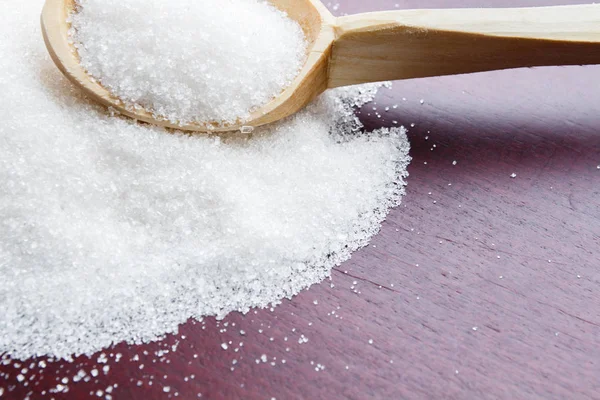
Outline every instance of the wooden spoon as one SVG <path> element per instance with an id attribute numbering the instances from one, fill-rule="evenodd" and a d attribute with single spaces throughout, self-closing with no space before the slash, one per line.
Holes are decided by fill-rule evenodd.
<path id="1" fill-rule="evenodd" d="M 75 5 L 75 0 L 47 0 L 42 13 L 42 30 L 47 47 L 58 68 L 74 83 L 85 91 L 91 98 L 132 118 L 160 126 L 193 131 L 229 131 L 241 129 L 242 125 L 255 127 L 277 121 L 296 113 L 326 89 L 368 82 L 456 74 L 532 66 L 600 64 L 600 5 L 587 5 L 505 9 L 473 9 L 407 10 L 369 13 L 335 18 L 319 0 L 271 0 L 273 4 L 301 24 L 310 45 L 305 65 L 296 80 L 276 98 L 255 112 L 247 122 L 223 127 L 214 122 L 199 123 L 182 126 L 154 117 L 150 112 L 129 109 L 97 82 L 91 79 L 80 65 L 77 53 L 68 38 L 69 24 L 67 20 Z"/>

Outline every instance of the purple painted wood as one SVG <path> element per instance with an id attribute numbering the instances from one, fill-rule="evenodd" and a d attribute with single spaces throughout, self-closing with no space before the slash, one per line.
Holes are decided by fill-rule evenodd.
<path id="1" fill-rule="evenodd" d="M 564 67 L 509 71 L 398 82 L 393 89 L 380 92 L 377 109 L 399 104 L 379 120 L 368 105 L 360 113 L 369 128 L 392 125 L 394 120 L 410 127 L 413 160 L 407 195 L 402 206 L 392 212 L 370 247 L 356 253 L 352 259 L 334 271 L 332 284 L 325 282 L 274 309 L 229 316 L 221 324 L 210 318 L 202 323 L 188 322 L 162 342 L 138 346 L 119 345 L 108 350 L 110 370 L 105 374 L 96 359 L 78 358 L 74 364 L 53 363 L 42 369 L 35 366 L 26 386 L 16 380 L 20 369 L 30 364 L 0 366 L 0 371 L 11 375 L 0 384 L 5 390 L 3 398 L 98 398 L 96 392 L 116 383 L 110 395 L 115 399 L 202 398 L 291 399 L 401 399 L 447 398 L 452 399 L 600 399 L 600 137 L 600 67 Z M 349 13 L 392 8 L 467 6 L 529 6 L 575 3 L 566 1 L 550 1 L 344 0 L 337 12 Z M 68 383 L 69 393 L 49 393 L 65 375 L 71 378 L 80 369 L 99 368 L 99 375 L 88 382 Z M 109 355 L 123 354 L 118 363 Z M 155 355 L 161 349 L 169 349 L 169 354 Z M 225 351 L 220 343 L 233 341 Z M 302 334 L 309 342 L 298 343 Z M 268 363 L 259 360 L 265 353 Z"/>

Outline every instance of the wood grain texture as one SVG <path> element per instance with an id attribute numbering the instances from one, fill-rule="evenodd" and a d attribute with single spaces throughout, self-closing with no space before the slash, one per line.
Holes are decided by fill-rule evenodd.
<path id="1" fill-rule="evenodd" d="M 354 15 L 338 18 L 335 25 L 336 35 L 329 70 L 329 88 L 368 82 L 458 74 L 522 67 L 557 65 L 583 65 L 600 63 L 600 5 L 565 6 L 518 8 L 488 8 L 385 11 Z"/>
<path id="2" fill-rule="evenodd" d="M 331 282 L 324 282 L 273 309 L 226 317 L 227 327 L 211 318 L 202 323 L 188 322 L 162 342 L 137 346 L 118 345 L 105 353 L 124 354 L 120 362 L 109 361 L 110 370 L 87 382 L 69 383 L 69 393 L 53 394 L 55 399 L 98 398 L 91 394 L 117 382 L 113 399 L 199 398 L 218 399 L 565 399 L 600 399 L 600 204 L 600 66 L 527 69 L 397 82 L 392 90 L 382 90 L 375 106 L 383 117 L 377 119 L 370 104 L 359 113 L 369 129 L 400 123 L 410 127 L 412 154 L 408 191 L 402 206 L 392 211 L 373 243 L 334 271 Z M 15 378 L 25 363 L 0 367 L 0 387 L 6 388 L 3 399 L 50 398 L 39 393 L 54 387 L 63 376 L 73 376 L 79 368 L 101 367 L 94 358 L 80 357 L 74 364 L 56 363 L 32 370 L 35 376 L 26 387 Z M 396 3 L 405 8 L 419 7 L 529 6 L 559 4 L 569 1 L 524 1 L 343 0 L 339 12 L 354 13 L 392 8 Z M 277 358 L 276 366 L 254 361 L 264 355 Z M 153 353 L 178 343 L 177 349 L 160 357 Z M 235 345 L 224 351 L 220 345 L 231 340 Z M 316 363 L 326 365 L 323 371 L 315 371 Z M 301 333 L 310 341 L 298 344 Z M 386 113 L 384 107 L 399 104 Z"/>

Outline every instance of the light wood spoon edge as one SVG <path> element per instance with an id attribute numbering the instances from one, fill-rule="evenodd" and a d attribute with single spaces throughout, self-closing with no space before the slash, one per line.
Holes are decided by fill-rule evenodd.
<path id="1" fill-rule="evenodd" d="M 496 9 L 472 9 L 408 10 L 368 13 L 336 18 L 317 0 L 271 0 L 274 4 L 300 23 L 309 41 L 309 50 L 304 67 L 293 83 L 272 101 L 252 114 L 247 122 L 223 126 L 216 123 L 178 125 L 166 120 L 157 119 L 147 111 L 129 109 L 100 84 L 91 79 L 79 63 L 77 52 L 68 40 L 68 16 L 75 5 L 75 0 L 46 0 L 41 18 L 43 36 L 50 55 L 63 74 L 79 87 L 92 99 L 133 119 L 164 127 L 180 130 L 206 132 L 224 132 L 237 130 L 244 126 L 256 127 L 277 121 L 296 113 L 328 88 L 371 82 L 466 73 L 532 66 L 600 64 L 600 5 L 587 5 Z"/>

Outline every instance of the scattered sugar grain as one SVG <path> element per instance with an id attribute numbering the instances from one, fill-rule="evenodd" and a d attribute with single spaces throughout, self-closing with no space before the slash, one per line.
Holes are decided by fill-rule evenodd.
<path id="1" fill-rule="evenodd" d="M 10 102 L 0 109 L 0 181 L 4 183 L 0 196 L 0 310 L 0 351 L 18 359 L 44 355 L 69 359 L 78 354 L 90 355 L 116 342 L 141 343 L 156 340 L 190 318 L 215 315 L 221 318 L 231 311 L 245 312 L 292 296 L 329 276 L 331 268 L 348 259 L 352 252 L 365 245 L 377 231 L 389 208 L 398 204 L 404 191 L 409 146 L 403 128 L 381 129 L 366 135 L 351 108 L 372 99 L 379 85 L 369 85 L 330 92 L 297 115 L 281 123 L 254 131 L 253 138 L 190 136 L 111 116 L 104 108 L 91 103 L 62 76 L 47 55 L 37 22 L 41 0 L 28 0 L 0 14 L 0 55 L 0 86 Z M 97 358 L 99 365 L 108 363 L 106 353 Z"/>

